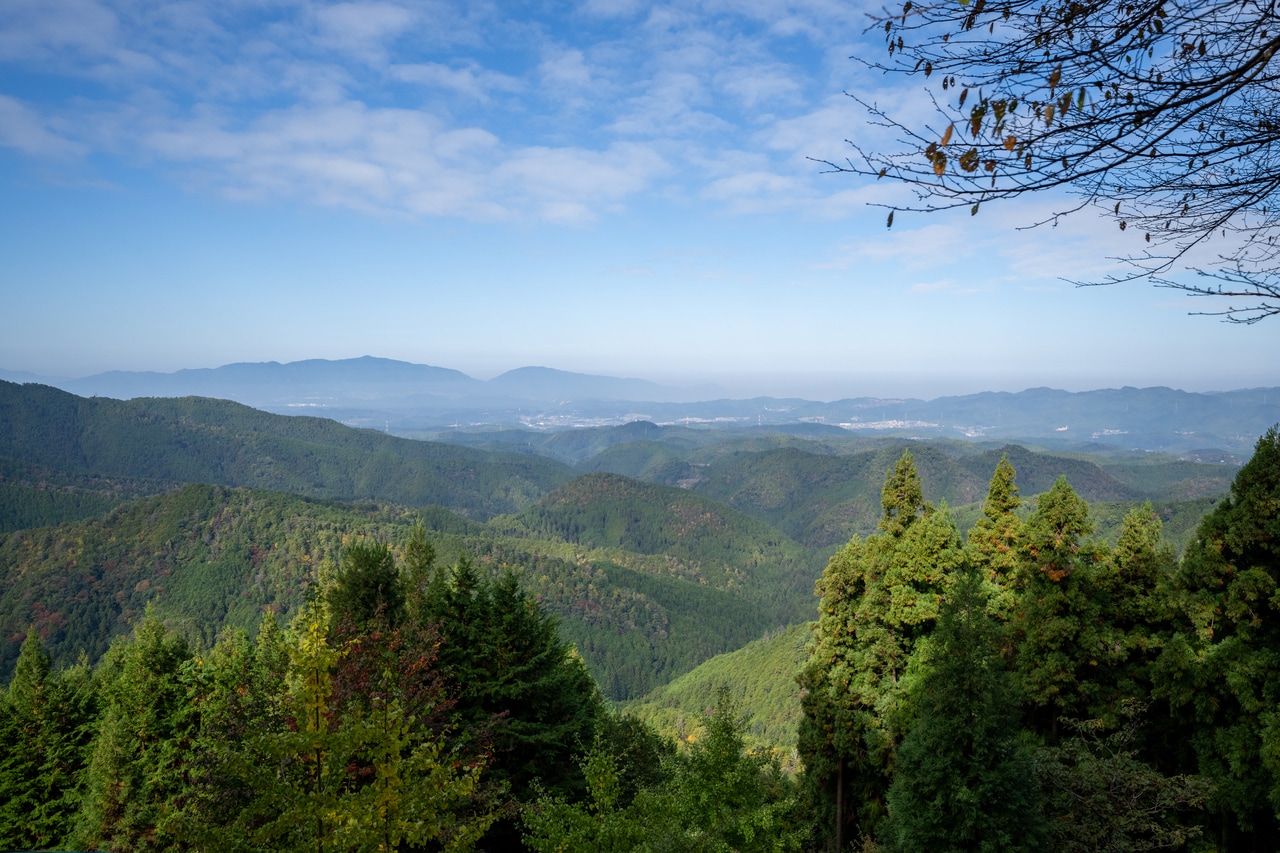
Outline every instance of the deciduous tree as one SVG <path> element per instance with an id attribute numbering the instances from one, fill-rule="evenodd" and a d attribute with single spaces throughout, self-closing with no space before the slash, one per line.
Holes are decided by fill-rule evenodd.
<path id="1" fill-rule="evenodd" d="M 996 201 L 1064 187 L 1078 197 L 1050 218 L 1091 206 L 1111 218 L 1135 240 L 1125 258 L 1129 268 L 1105 282 L 1146 278 L 1158 285 L 1217 299 L 1221 304 L 1204 312 L 1247 324 L 1280 313 L 1280 197 L 1280 71 L 1274 59 L 1280 44 L 1280 14 L 1272 3 L 1229 0 L 910 0 L 877 18 L 888 52 L 873 68 L 922 77 L 937 110 L 933 121 L 916 122 L 857 95 L 872 117 L 899 132 L 899 150 L 864 151 L 839 169 L 905 181 L 918 192 L 917 210 L 979 206 Z M 1200 279 L 1179 275 L 1178 265 L 1193 249 L 1212 241 L 1219 259 L 1199 267 Z"/>

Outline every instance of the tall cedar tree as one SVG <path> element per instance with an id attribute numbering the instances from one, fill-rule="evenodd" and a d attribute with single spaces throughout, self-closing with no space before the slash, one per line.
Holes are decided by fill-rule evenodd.
<path id="1" fill-rule="evenodd" d="M 1005 453 L 997 465 L 989 485 L 988 493 L 983 505 L 983 513 L 967 536 L 968 561 L 983 575 L 989 611 L 1000 620 L 1008 619 L 1013 608 L 1014 592 L 1013 588 L 1018 558 L 1018 545 L 1022 529 L 1022 521 L 1017 512 L 1021 505 L 1015 470 Z"/>
<path id="2" fill-rule="evenodd" d="M 988 853 L 1041 850 L 1044 836 L 1030 754 L 1018 744 L 1017 696 L 1000 656 L 1001 627 L 987 614 L 982 579 L 975 571 L 960 578 L 940 614 L 934 640 L 925 655 L 926 672 L 911 690 L 916 716 L 899 749 L 895 773 L 888 794 L 889 814 L 884 839 L 893 851 L 970 851 Z"/>
<path id="3" fill-rule="evenodd" d="M 856 538 L 832 559 L 817 588 L 822 600 L 810 660 L 798 678 L 803 692 L 799 748 L 807 770 L 805 778 L 810 804 L 818 816 L 818 835 L 840 847 L 849 838 L 874 835 L 885 813 L 885 795 L 891 780 L 895 751 L 905 724 L 903 701 L 914 672 L 914 656 L 919 644 L 927 642 L 940 604 L 965 556 L 958 532 L 945 510 L 936 511 L 925 502 L 911 453 L 903 454 L 884 484 L 878 532 L 861 543 Z"/>
<path id="4" fill-rule="evenodd" d="M 1280 849 L 1280 655 L 1280 431 L 1274 427 L 1258 440 L 1253 457 L 1238 473 L 1227 496 L 1203 520 L 1182 561 L 1176 584 L 1182 607 L 1182 622 L 1160 661 L 1161 686 L 1180 715 L 1185 737 L 1193 746 L 1199 771 L 1210 778 L 1218 791 L 1210 806 L 1217 815 L 1218 844 L 1229 850 Z"/>
<path id="5" fill-rule="evenodd" d="M 1061 476 L 1038 500 L 1038 506 L 1024 524 L 1016 582 L 1018 595 L 1013 623 L 1017 670 L 1026 686 L 1031 727 L 1053 741 L 1057 734 L 1060 716 L 1085 716 L 1097 705 L 1099 687 L 1093 679 L 1095 669 L 1113 646 L 1112 631 L 1096 585 L 1101 546 L 1091 540 L 1093 529 L 1087 505 Z"/>

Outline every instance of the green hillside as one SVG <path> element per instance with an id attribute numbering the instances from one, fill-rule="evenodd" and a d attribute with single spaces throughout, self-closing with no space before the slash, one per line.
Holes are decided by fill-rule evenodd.
<path id="1" fill-rule="evenodd" d="M 511 570 L 546 609 L 561 618 L 561 634 L 576 644 L 604 693 L 617 701 L 636 697 L 713 656 L 741 646 L 767 628 L 772 618 L 765 608 L 733 592 L 588 557 L 566 543 L 514 540 L 441 509 L 411 510 L 385 505 L 349 505 L 274 492 L 190 484 L 174 492 L 127 503 L 92 521 L 0 534 L 0 678 L 7 674 L 29 625 L 35 625 L 56 659 L 72 663 L 82 651 L 96 661 L 116 635 L 127 633 L 150 602 L 168 622 L 207 643 L 224 624 L 251 629 L 267 607 L 287 615 L 296 608 L 320 567 L 337 565 L 343 546 L 361 536 L 399 545 L 415 522 L 424 522 L 444 566 L 465 555 L 490 574 Z"/>
<path id="2" fill-rule="evenodd" d="M 1006 453 L 1017 472 L 1020 491 L 1027 498 L 1048 490 L 1059 475 L 1065 475 L 1082 496 L 1091 502 L 1175 501 L 1224 494 L 1236 469 L 1225 465 L 1203 465 L 1167 457 L 1143 461 L 1082 458 L 1076 455 L 1035 452 L 1016 445 L 981 450 L 971 445 L 960 448 L 951 443 L 925 442 L 893 445 L 845 454 L 809 451 L 799 446 L 723 455 L 699 471 L 703 479 L 692 490 L 773 524 L 796 540 L 814 548 L 829 548 L 871 531 L 880 515 L 880 488 L 886 473 L 904 450 L 910 447 L 927 494 L 956 507 L 981 501 L 1000 456 Z"/>
<path id="3" fill-rule="evenodd" d="M 693 484 L 701 477 L 700 470 L 706 465 L 691 461 L 689 451 L 666 443 L 647 441 L 638 441 L 615 445 L 577 464 L 575 470 L 583 473 L 606 472 L 670 486 Z"/>
<path id="4" fill-rule="evenodd" d="M 552 460 L 531 454 L 492 453 L 445 444 L 402 439 L 317 418 L 273 415 L 230 402 L 203 398 L 113 400 L 104 398 L 82 398 L 45 386 L 0 382 L 0 458 L 77 474 L 265 488 L 336 500 L 382 500 L 408 506 L 442 505 L 479 519 L 520 509 L 571 478 L 570 469 Z"/>
<path id="5" fill-rule="evenodd" d="M 726 687 L 750 715 L 746 734 L 754 744 L 790 756 L 795 747 L 797 727 L 801 713 L 796 675 L 808 658 L 807 647 L 812 626 L 808 623 L 795 625 L 769 636 L 756 640 L 737 650 L 715 657 L 682 676 L 624 707 L 627 713 L 649 722 L 666 736 L 683 737 L 700 725 L 699 721 L 713 705 L 720 690 Z"/>
<path id="6" fill-rule="evenodd" d="M 636 565 L 718 589 L 738 593 L 771 606 L 775 618 L 787 619 L 811 608 L 810 592 L 821 567 L 813 554 L 768 524 L 717 502 L 685 490 L 648 483 L 613 474 L 591 474 L 577 478 L 510 519 L 509 531 L 540 539 L 559 540 L 606 552 L 619 551 L 653 557 Z"/>

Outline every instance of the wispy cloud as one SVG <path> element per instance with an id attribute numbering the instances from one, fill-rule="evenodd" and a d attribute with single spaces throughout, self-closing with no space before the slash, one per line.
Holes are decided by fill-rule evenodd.
<path id="1" fill-rule="evenodd" d="M 836 155 L 853 111 L 832 94 L 815 104 L 811 95 L 825 85 L 826 53 L 860 27 L 846 7 L 827 0 L 803 2 L 688 0 L 643 5 L 625 0 L 587 0 L 572 24 L 545 9 L 541 17 L 510 19 L 498 5 L 450 0 L 256 3 L 191 0 L 142 12 L 124 0 L 10 0 L 0 27 L 0 66 L 39 70 L 56 78 L 94 80 L 104 89 L 32 99 L 0 81 L 1 143 L 29 155 L 80 158 L 98 149 L 119 157 L 166 161 L 186 183 L 245 198 L 286 197 L 389 214 L 495 218 L 535 216 L 560 222 L 588 222 L 646 192 L 701 198 L 734 213 L 825 206 L 828 216 L 846 209 L 845 187 L 815 179 L 819 167 L 804 158 Z M 750 162 L 725 164 L 724 151 L 750 150 Z M 815 59 L 798 59 L 797 39 Z"/>
<path id="2" fill-rule="evenodd" d="M 389 76 L 397 80 L 451 91 L 479 102 L 488 102 L 491 93 L 496 91 L 513 92 L 519 91 L 525 87 L 520 79 L 484 68 L 474 61 L 468 61 L 457 67 L 435 62 L 400 64 L 392 64 L 387 68 Z"/>
<path id="3" fill-rule="evenodd" d="M 40 158 L 78 158 L 84 156 L 88 149 L 83 145 L 65 137 L 51 127 L 51 121 L 26 105 L 15 99 L 0 94 L 0 145 L 17 150 L 25 154 Z"/>

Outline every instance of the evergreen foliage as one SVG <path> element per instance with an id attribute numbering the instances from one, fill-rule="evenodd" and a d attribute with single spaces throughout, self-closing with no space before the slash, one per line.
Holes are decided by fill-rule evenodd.
<path id="1" fill-rule="evenodd" d="M 915 718 L 899 749 L 893 780 L 888 792 L 888 821 L 883 833 L 890 849 L 904 851 L 1034 851 L 1042 849 L 1044 838 L 1030 755 L 1018 742 L 1017 694 L 999 656 L 1000 627 L 987 613 L 981 578 L 975 573 L 960 578 L 940 614 L 934 639 L 922 663 L 928 670 L 914 685 L 911 696 Z"/>
<path id="2" fill-rule="evenodd" d="M 792 785 L 768 759 L 746 751 L 742 737 L 743 723 L 731 698 L 723 691 L 703 730 L 685 751 L 670 756 L 665 765 L 665 780 L 661 784 L 642 788 L 629 803 L 622 801 L 618 761 L 599 737 L 582 764 L 590 792 L 586 803 L 575 803 L 545 795 L 522 815 L 527 846 L 538 853 L 571 850 L 636 851 L 690 851 L 712 853 L 782 853 L 801 850 L 801 836 L 791 817 L 795 794 Z"/>
<path id="3" fill-rule="evenodd" d="M 944 509 L 935 510 L 925 502 L 910 452 L 897 461 L 882 490 L 882 516 L 878 532 L 863 542 L 856 539 L 832 559 L 820 583 L 819 621 L 810 662 L 800 676 L 804 714 L 799 733 L 799 748 L 806 770 L 805 780 L 811 804 L 822 817 L 819 830 L 840 848 L 845 838 L 874 834 L 883 818 L 896 750 L 904 731 L 907 688 L 916 676 L 916 647 L 928 643 L 942 598 L 946 595 L 965 559 L 959 535 Z"/>
<path id="4" fill-rule="evenodd" d="M 1280 719 L 1275 710 L 1280 699 L 1280 533 L 1280 430 L 1274 427 L 1258 440 L 1254 456 L 1239 472 L 1229 496 L 1205 517 L 1178 570 L 1174 586 L 1180 611 L 1169 646 L 1160 661 L 1160 686 L 1180 718 L 1183 736 L 1192 746 L 1196 762 L 1190 769 L 1208 776 L 1217 788 L 1210 808 L 1221 817 L 1218 842 L 1225 846 L 1274 847 L 1280 843 Z"/>
<path id="5" fill-rule="evenodd" d="M 84 664 L 55 671 L 35 628 L 29 629 L 7 691 L 0 693 L 0 849 L 46 849 L 58 847 L 68 837 L 80 807 L 78 785 L 88 757 L 87 752 L 97 714 L 97 694 L 90 669 Z"/>
<path id="6" fill-rule="evenodd" d="M 184 765 L 195 731 L 194 709 L 188 704 L 183 674 L 192 652 L 185 639 L 168 632 L 154 610 L 148 610 L 130 642 L 116 641 L 99 674 L 102 712 L 84 779 L 83 801 L 73 839 L 81 849 L 167 850 L 177 841 L 168 820 L 186 789 Z"/>
<path id="7" fill-rule="evenodd" d="M 405 606 L 405 588 L 394 555 L 385 543 L 356 542 L 348 546 L 343 555 L 341 567 L 333 584 L 328 591 L 329 608 L 336 625 L 348 624 L 358 630 L 377 620 L 393 627 L 403 619 Z M 422 560 L 415 540 L 415 560 Z"/>
<path id="8" fill-rule="evenodd" d="M 1280 841 L 1280 595 L 1280 434 L 1272 429 L 1200 526 L 1183 559 L 1167 544 L 1160 504 L 1109 507 L 1114 533 L 1095 533 L 1096 512 L 1064 477 L 1035 498 L 1013 462 L 1029 458 L 1039 483 L 1054 466 L 1021 449 L 952 455 L 922 444 L 905 453 L 883 441 L 855 463 L 888 471 L 878 495 L 859 486 L 873 522 L 832 555 L 818 585 L 819 621 L 747 645 L 800 611 L 795 592 L 813 578 L 803 548 L 773 527 L 699 495 L 600 473 L 541 497 L 513 480 L 506 502 L 531 508 L 481 525 L 441 509 L 337 504 L 278 493 L 193 484 L 130 502 L 88 522 L 0 534 L 0 665 L 10 682 L 0 694 L 0 847 L 134 850 L 445 849 L 790 850 L 858 845 L 895 850 L 1274 849 Z M 235 433 L 248 423 L 271 435 L 281 424 L 203 401 L 173 401 L 147 411 L 91 401 L 72 412 L 55 393 L 44 397 L 57 428 L 45 464 L 100 457 L 165 460 L 188 424 Z M 369 443 L 392 468 L 396 446 L 299 421 L 288 441 L 328 440 L 345 452 Z M 742 438 L 739 457 L 828 471 L 795 445 Z M 102 413 L 150 424 L 128 448 L 88 429 Z M 603 700 L 646 693 L 707 661 L 635 708 L 665 729 L 610 712 Z M 755 495 L 782 517 L 796 508 L 803 477 Z M 964 543 L 945 504 L 925 497 L 964 493 L 976 520 Z M 779 729 L 796 718 L 797 763 L 747 745 L 788 745 Z M 107 480 L 85 472 L 56 487 L 108 493 Z M 698 473 L 707 488 L 733 469 L 728 453 Z M 982 503 L 969 471 L 977 459 L 994 468 Z M 31 414 L 1 413 L 6 430 Z M 755 711 L 755 725 L 739 716 L 735 700 Z"/>

